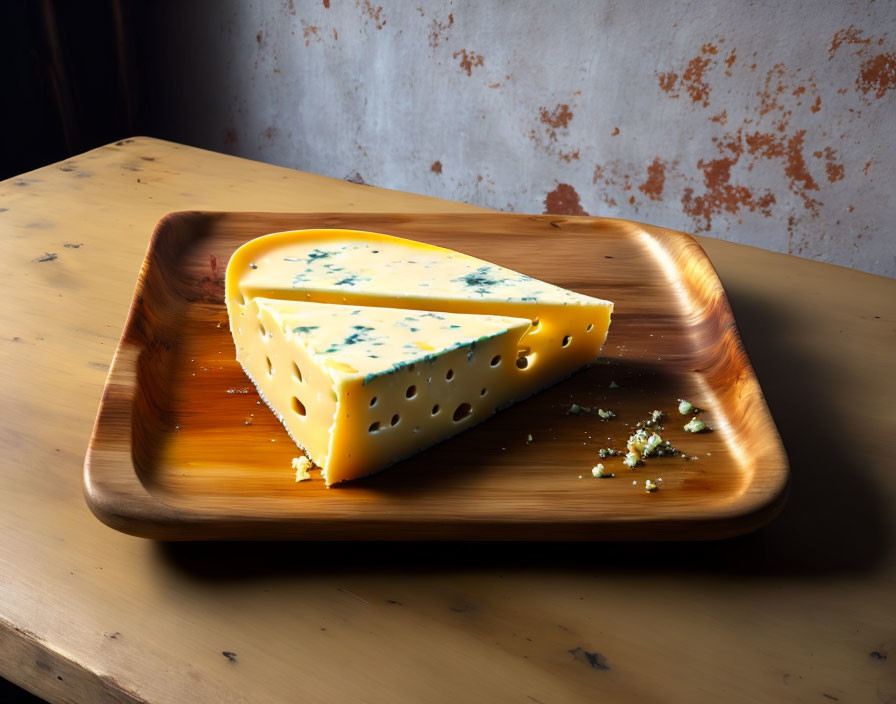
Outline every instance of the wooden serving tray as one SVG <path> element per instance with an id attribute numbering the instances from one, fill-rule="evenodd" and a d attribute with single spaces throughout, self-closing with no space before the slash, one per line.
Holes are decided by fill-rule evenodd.
<path id="1" fill-rule="evenodd" d="M 102 521 L 123 532 L 164 540 L 235 539 L 368 540 L 607 540 L 719 538 L 749 531 L 769 521 L 782 507 L 788 483 L 787 457 L 740 339 L 723 288 L 703 250 L 689 235 L 625 221 L 599 218 L 489 214 L 295 214 L 176 212 L 165 217 L 156 227 L 137 285 L 133 304 L 111 367 L 85 462 L 84 483 L 88 505 Z M 582 293 L 615 301 L 615 312 L 602 359 L 566 381 L 504 411 L 484 423 L 375 476 L 330 490 L 320 479 L 296 484 L 290 459 L 300 454 L 237 364 L 223 300 L 224 269 L 232 252 L 249 239 L 280 230 L 333 227 L 383 232 L 455 249 Z M 669 413 L 663 437 L 697 459 L 655 458 L 634 471 L 622 465 L 620 457 L 600 460 L 616 478 L 595 480 L 590 473 L 600 447 L 624 447 L 632 426 L 656 408 Z M 702 408 L 711 433 L 687 434 L 676 403 L 683 396 Z M 614 410 L 614 420 L 568 413 L 572 404 Z M 646 493 L 644 481 L 663 477 L 657 492 Z"/>

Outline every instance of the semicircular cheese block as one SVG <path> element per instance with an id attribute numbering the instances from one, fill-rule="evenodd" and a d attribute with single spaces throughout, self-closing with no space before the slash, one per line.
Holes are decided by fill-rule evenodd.
<path id="1" fill-rule="evenodd" d="M 246 243 L 231 256 L 226 277 L 226 301 L 238 360 L 294 440 L 324 472 L 328 485 L 371 474 L 480 422 L 495 412 L 560 380 L 596 358 L 606 337 L 613 306 L 610 302 L 582 295 L 458 252 L 387 235 L 345 230 L 306 230 L 267 235 Z"/>

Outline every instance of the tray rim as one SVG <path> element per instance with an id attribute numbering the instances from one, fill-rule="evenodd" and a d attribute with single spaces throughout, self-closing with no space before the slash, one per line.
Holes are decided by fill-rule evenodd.
<path id="1" fill-rule="evenodd" d="M 269 540 L 274 539 L 356 541 L 361 540 L 394 541 L 446 540 L 483 541 L 579 541 L 694 540 L 721 539 L 754 531 L 774 519 L 785 506 L 790 486 L 790 467 L 781 438 L 742 340 L 720 277 L 705 251 L 691 234 L 620 218 L 502 213 L 303 212 L 180 210 L 167 213 L 155 224 L 137 279 L 128 314 L 108 372 L 84 461 L 82 490 L 89 509 L 103 523 L 124 533 L 157 540 Z M 755 475 L 733 500 L 713 509 L 702 509 L 697 516 L 680 518 L 650 517 L 599 519 L 593 522 L 606 528 L 602 537 L 577 537 L 574 532 L 559 538 L 545 530 L 545 537 L 514 538 L 516 525 L 531 525 L 531 521 L 484 521 L 469 519 L 442 525 L 431 523 L 429 532 L 421 532 L 417 521 L 353 519 L 353 538 L 339 532 L 313 531 L 313 538 L 299 536 L 288 527 L 303 522 L 236 508 L 227 519 L 208 510 L 189 510 L 163 502 L 144 485 L 133 466 L 131 436 L 127 438 L 128 457 L 109 457 L 99 446 L 108 419 L 126 413 L 129 420 L 133 394 L 137 387 L 135 368 L 140 348 L 129 339 L 140 315 L 139 304 L 146 290 L 146 280 L 156 249 L 172 224 L 187 218 L 205 222 L 233 215 L 292 218 L 359 218 L 420 217 L 458 220 L 488 217 L 529 218 L 550 223 L 619 224 L 666 238 L 679 238 L 689 245 L 712 280 L 713 291 L 719 298 L 720 309 L 739 352 L 741 362 L 757 392 L 755 411 L 762 413 L 770 431 L 764 451 L 763 477 L 771 489 L 755 492 Z M 539 523 L 562 531 L 564 527 L 581 525 L 581 519 Z M 133 471 L 113 476 L 108 469 L 125 458 Z M 378 529 L 379 535 L 367 539 L 366 523 Z M 120 399 L 122 387 L 128 394 L 128 403 Z M 383 527 L 389 528 L 387 538 L 382 537 Z M 257 534 L 256 528 L 265 528 L 265 534 Z"/>

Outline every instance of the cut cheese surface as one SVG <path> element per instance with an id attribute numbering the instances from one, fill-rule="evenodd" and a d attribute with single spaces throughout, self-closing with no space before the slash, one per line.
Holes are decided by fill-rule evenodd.
<path id="1" fill-rule="evenodd" d="M 458 252 L 386 235 L 344 230 L 308 230 L 267 235 L 248 242 L 233 254 L 227 268 L 226 299 L 238 360 L 301 448 L 324 470 L 329 484 L 369 474 L 482 421 L 496 410 L 528 396 L 569 375 L 598 356 L 608 330 L 612 306 L 610 302 L 579 294 Z"/>

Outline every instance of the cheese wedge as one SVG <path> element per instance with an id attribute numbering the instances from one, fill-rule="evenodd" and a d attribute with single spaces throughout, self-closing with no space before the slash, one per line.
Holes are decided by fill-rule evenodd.
<path id="1" fill-rule="evenodd" d="M 518 343 L 530 325 L 530 320 L 497 316 L 429 312 L 253 298 L 235 331 L 239 361 L 296 443 L 323 469 L 328 485 L 369 474 L 470 427 L 490 416 L 500 406 L 516 400 L 519 390 L 514 362 Z"/>
<path id="2" fill-rule="evenodd" d="M 294 439 L 326 473 L 328 485 L 371 473 L 477 423 L 495 411 L 566 377 L 598 356 L 609 326 L 613 303 L 582 295 L 458 252 L 387 235 L 346 230 L 307 230 L 266 235 L 244 244 L 229 260 L 226 281 L 226 302 L 239 360 Z M 304 379 L 313 372 L 312 396 L 291 394 L 289 365 L 295 361 Z M 372 358 L 355 331 L 380 342 Z M 442 330 L 427 313 L 459 317 Z M 406 327 L 396 324 L 402 315 L 416 319 Z M 376 396 L 375 406 L 363 410 L 362 398 L 368 403 Z M 295 330 L 310 327 L 308 336 Z M 414 398 L 405 396 L 414 385 Z"/>

